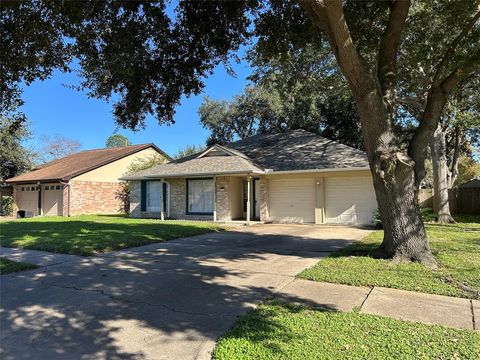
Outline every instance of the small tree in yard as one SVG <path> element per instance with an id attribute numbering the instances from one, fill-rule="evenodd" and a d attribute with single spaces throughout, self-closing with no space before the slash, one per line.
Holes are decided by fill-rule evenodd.
<path id="1" fill-rule="evenodd" d="M 160 123 L 172 123 L 175 107 L 184 95 L 198 94 L 204 86 L 204 79 L 220 63 L 227 64 L 238 49 L 250 39 L 257 41 L 257 49 L 264 49 L 266 54 L 288 49 L 294 53 L 298 47 L 309 43 L 330 48 L 353 96 L 359 114 L 364 145 L 368 157 L 380 214 L 384 228 L 384 239 L 378 254 L 400 260 L 414 260 L 430 266 L 435 266 L 416 199 L 419 185 L 425 174 L 424 165 L 427 149 L 450 94 L 462 83 L 466 82 L 477 72 L 480 59 L 479 1 L 450 2 L 446 1 L 412 2 L 406 0 L 384 1 L 316 0 L 286 1 L 275 0 L 211 1 L 179 1 L 172 19 L 164 1 L 124 2 L 106 0 L 85 3 L 81 8 L 74 2 L 2 2 L 2 50 L 0 54 L 2 77 L 2 97 L 19 91 L 19 83 L 49 76 L 53 68 L 67 69 L 72 58 L 77 58 L 83 80 L 80 87 L 88 89 L 91 97 L 106 98 L 116 95 L 113 113 L 118 125 L 134 129 L 143 126 L 147 113 L 156 116 Z M 398 92 L 416 93 L 418 72 L 423 72 L 426 92 L 420 102 L 420 113 L 413 137 L 405 149 L 394 130 L 401 110 Z"/>
<path id="2" fill-rule="evenodd" d="M 160 155 L 156 154 L 145 157 L 144 159 L 139 159 L 131 163 L 127 169 L 124 175 L 125 176 L 131 175 L 137 172 L 148 169 L 154 166 L 162 164 L 166 162 L 166 159 Z M 124 181 L 121 182 L 119 190 L 116 193 L 116 197 L 121 203 L 121 207 L 119 211 L 128 215 L 130 206 L 130 187 L 129 182 Z"/>

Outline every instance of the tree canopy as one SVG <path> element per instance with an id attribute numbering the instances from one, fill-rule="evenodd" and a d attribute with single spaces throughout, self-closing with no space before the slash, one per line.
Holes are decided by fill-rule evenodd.
<path id="1" fill-rule="evenodd" d="M 115 134 L 113 135 L 112 135 L 107 138 L 105 146 L 108 148 L 115 147 L 124 147 L 132 145 L 128 138 L 126 136 L 119 134 Z"/>
<path id="2" fill-rule="evenodd" d="M 32 156 L 32 152 L 25 148 L 21 143 L 30 136 L 26 121 L 17 121 L 14 119 L 3 116 L 0 116 L 0 184 L 4 182 L 7 179 L 18 175 L 29 170 L 33 167 Z"/>

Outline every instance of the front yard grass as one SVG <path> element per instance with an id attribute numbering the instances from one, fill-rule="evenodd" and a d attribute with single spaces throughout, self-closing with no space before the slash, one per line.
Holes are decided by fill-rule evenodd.
<path id="1" fill-rule="evenodd" d="M 152 219 L 135 219 L 117 215 L 84 215 L 71 217 L 43 217 L 5 221 L 0 223 L 0 246 L 25 248 L 60 253 L 87 256 L 97 253 L 105 252 L 127 248 L 210 232 L 223 230 L 221 225 L 209 222 L 191 221 L 163 221 Z"/>
<path id="2" fill-rule="evenodd" d="M 12 261 L 5 258 L 0 257 L 0 275 L 15 272 L 33 269 L 37 268 L 37 266 L 33 264 L 31 264 L 20 262 Z"/>
<path id="3" fill-rule="evenodd" d="M 480 332 L 452 329 L 436 325 L 426 325 L 353 312 L 346 313 L 316 310 L 277 302 L 272 302 L 262 305 L 240 318 L 232 329 L 220 339 L 215 349 L 213 358 L 218 360 L 237 359 L 397 359 L 477 359 L 480 352 Z"/>
<path id="4" fill-rule="evenodd" d="M 377 286 L 459 297 L 478 298 L 477 294 L 462 289 L 458 284 L 463 284 L 476 291 L 480 291 L 480 216 L 461 216 L 456 218 L 457 223 L 445 225 L 427 223 L 426 226 L 431 248 L 439 264 L 438 270 L 433 271 L 417 263 L 405 263 L 395 264 L 388 260 L 374 259 L 368 255 L 382 242 L 383 231 L 376 231 L 369 235 L 360 242 L 335 252 L 315 265 L 299 274 L 300 278 L 317 281 L 363 286 Z"/>

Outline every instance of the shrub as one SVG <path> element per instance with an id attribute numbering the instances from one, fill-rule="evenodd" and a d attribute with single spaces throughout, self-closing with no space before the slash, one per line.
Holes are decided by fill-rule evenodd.
<path id="1" fill-rule="evenodd" d="M 9 216 L 13 215 L 14 201 L 12 196 L 2 196 L 1 203 L 1 207 L 0 209 L 1 215 L 8 216 Z"/>

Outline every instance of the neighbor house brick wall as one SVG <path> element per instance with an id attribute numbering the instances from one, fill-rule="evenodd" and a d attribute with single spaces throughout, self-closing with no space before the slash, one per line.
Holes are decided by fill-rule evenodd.
<path id="1" fill-rule="evenodd" d="M 220 176 L 216 178 L 215 185 L 216 197 L 215 195 L 216 203 L 217 221 L 232 221 L 230 207 L 230 177 Z"/>
<path id="2" fill-rule="evenodd" d="M 121 191 L 122 185 L 121 183 L 88 181 L 82 181 L 74 180 L 69 182 L 70 190 L 70 216 L 73 216 L 81 214 L 92 214 L 101 213 L 105 214 L 112 213 L 118 213 L 122 208 L 122 202 L 118 196 L 118 192 Z"/>
<path id="3" fill-rule="evenodd" d="M 65 184 L 64 186 L 63 184 L 63 213 L 62 211 L 63 216 L 70 216 L 69 211 L 70 210 L 69 207 L 70 205 L 69 200 L 70 202 L 69 195 L 70 191 L 69 188 L 70 185 L 69 184 Z"/>

